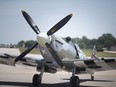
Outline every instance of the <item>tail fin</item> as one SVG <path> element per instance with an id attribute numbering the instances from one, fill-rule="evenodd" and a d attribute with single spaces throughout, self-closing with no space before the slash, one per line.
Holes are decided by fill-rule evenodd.
<path id="1" fill-rule="evenodd" d="M 96 55 L 97 49 L 96 51 L 96 47 L 95 44 L 92 52 L 91 58 L 96 58 L 94 59 L 100 60 Z"/>
<path id="2" fill-rule="evenodd" d="M 93 50 L 91 56 L 91 58 L 95 58 L 93 57 L 96 56 L 96 46 L 94 44 Z"/>

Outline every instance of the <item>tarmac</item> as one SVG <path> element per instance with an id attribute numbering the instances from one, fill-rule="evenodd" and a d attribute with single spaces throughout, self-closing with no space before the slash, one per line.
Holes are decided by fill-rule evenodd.
<path id="1" fill-rule="evenodd" d="M 0 87 L 33 87 L 32 84 L 32 79 L 33 75 L 38 73 L 38 74 L 40 73 L 35 71 L 37 70 L 34 68 L 21 65 L 17 65 L 16 67 L 4 65 L 0 64 Z M 97 72 L 93 75 L 95 76 L 95 80 L 93 81 L 90 80 L 90 75 L 86 74 L 78 75 L 80 79 L 81 83 L 80 82 L 80 87 L 116 87 L 116 70 L 113 70 L 109 71 Z M 71 77 L 71 73 L 65 72 L 66 71 L 61 71 L 54 74 L 44 73 L 42 80 L 42 85 L 41 83 L 40 87 L 72 87 L 72 86 L 69 82 L 69 78 Z"/>

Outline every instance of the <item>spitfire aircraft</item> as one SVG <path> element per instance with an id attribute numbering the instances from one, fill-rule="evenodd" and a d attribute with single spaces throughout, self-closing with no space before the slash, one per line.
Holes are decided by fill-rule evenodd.
<path id="1" fill-rule="evenodd" d="M 16 65 L 16 62 L 21 61 L 23 65 L 24 64 L 31 65 L 35 64 L 36 68 L 36 70 L 40 72 L 39 76 L 38 74 L 36 74 L 34 75 L 32 80 L 33 86 L 39 86 L 42 82 L 42 77 L 44 72 L 51 73 L 56 73 L 59 69 L 59 68 L 61 69 L 72 73 L 72 75 L 70 78 L 70 83 L 71 83 L 73 87 L 79 87 L 80 83 L 80 80 L 78 76 L 76 75 L 85 73 L 90 74 L 91 78 L 91 80 L 94 80 L 94 75 L 93 75 L 95 71 L 100 71 L 111 70 L 116 69 L 116 60 L 114 59 L 110 59 L 100 58 L 96 57 L 95 52 L 95 47 L 92 54 L 92 58 L 89 58 L 85 56 L 85 55 L 76 43 L 72 42 L 70 37 L 68 37 L 67 36 L 66 41 L 60 37 L 56 36 L 55 33 L 56 32 L 60 29 L 70 20 L 73 15 L 71 14 L 70 14 L 64 18 L 49 30 L 50 31 L 45 32 L 41 32 L 31 17 L 24 11 L 22 11 L 22 13 L 24 17 L 28 23 L 37 35 L 37 40 L 34 45 L 23 52 L 18 56 L 15 58 L 14 57 L 14 62 L 12 62 L 12 64 Z M 41 54 L 43 58 L 42 59 L 36 58 L 31 58 L 29 59 L 34 61 L 35 62 L 31 63 L 33 61 L 27 61 L 28 59 L 29 58 L 25 57 L 34 47 L 38 46 L 38 50 L 39 49 Z M 11 55 L 6 54 L 4 55 L 10 58 L 13 56 Z"/>

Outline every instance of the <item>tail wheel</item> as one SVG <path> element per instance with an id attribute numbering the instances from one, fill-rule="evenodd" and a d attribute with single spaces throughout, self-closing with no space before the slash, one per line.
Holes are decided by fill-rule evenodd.
<path id="1" fill-rule="evenodd" d="M 94 80 L 94 76 L 91 76 L 91 80 L 93 81 Z"/>

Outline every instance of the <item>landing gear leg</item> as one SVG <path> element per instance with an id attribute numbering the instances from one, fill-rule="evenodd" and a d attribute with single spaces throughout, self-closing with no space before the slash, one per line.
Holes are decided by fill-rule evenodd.
<path id="1" fill-rule="evenodd" d="M 42 78 L 44 70 L 44 66 L 43 65 L 41 71 L 39 75 L 37 74 L 36 73 L 33 77 L 33 86 L 36 87 L 34 86 L 39 86 L 41 83 Z"/>
<path id="2" fill-rule="evenodd" d="M 76 70 L 75 66 L 72 73 L 72 77 L 70 78 L 70 82 L 73 86 L 74 87 L 79 87 L 80 85 L 80 81 L 78 76 L 75 76 L 75 68 Z"/>

